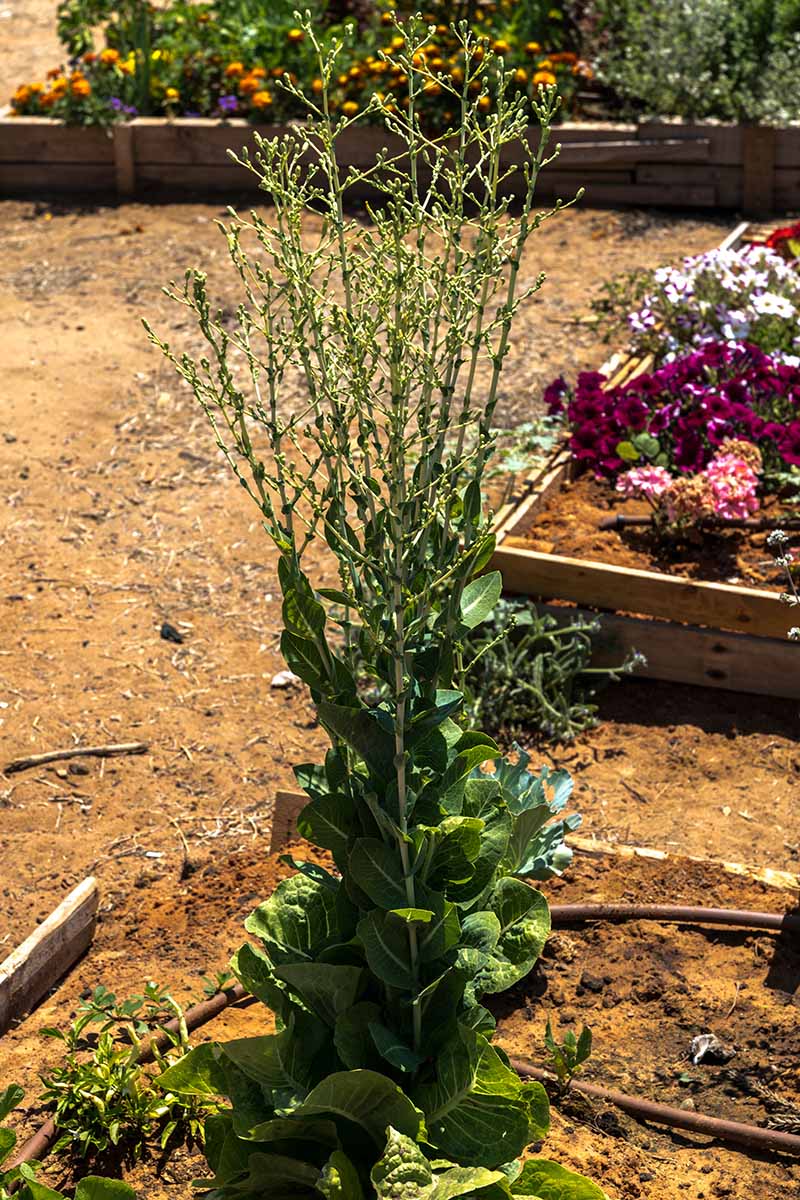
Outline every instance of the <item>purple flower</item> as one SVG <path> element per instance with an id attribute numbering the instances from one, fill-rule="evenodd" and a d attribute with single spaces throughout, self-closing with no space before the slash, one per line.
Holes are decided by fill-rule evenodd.
<path id="1" fill-rule="evenodd" d="M 223 113 L 232 113 L 237 111 L 238 107 L 238 100 L 236 96 L 232 95 L 227 95 L 219 97 L 218 106 Z"/>
<path id="2" fill-rule="evenodd" d="M 119 97 L 113 96 L 109 100 L 109 104 L 111 108 L 118 112 L 123 109 L 123 102 Z"/>
<path id="3" fill-rule="evenodd" d="M 548 385 L 544 392 L 543 397 L 549 415 L 554 415 L 562 412 L 564 407 L 563 400 L 564 395 L 568 392 L 569 388 L 563 376 L 559 376 Z"/>

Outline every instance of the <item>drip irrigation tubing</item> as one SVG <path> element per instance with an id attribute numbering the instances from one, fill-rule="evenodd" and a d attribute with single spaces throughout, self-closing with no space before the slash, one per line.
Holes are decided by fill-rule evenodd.
<path id="1" fill-rule="evenodd" d="M 721 1119 L 643 1099 L 590 1083 L 573 1080 L 568 1089 L 591 1098 L 605 1101 L 640 1120 L 687 1130 L 725 1141 L 764 1151 L 778 1151 L 800 1157 L 800 1136 L 757 1126 Z M 519 1059 L 511 1057 L 509 1061 L 511 1067 L 520 1077 L 533 1079 L 544 1084 L 556 1082 L 554 1076 Z"/>
<path id="2" fill-rule="evenodd" d="M 715 528 L 740 528 L 756 530 L 775 529 L 800 529 L 800 519 L 785 517 L 735 518 L 725 519 L 715 523 Z M 621 513 L 599 520 L 597 528 L 603 531 L 636 527 L 640 528 L 654 526 L 656 523 L 652 515 L 630 515 Z"/>
<path id="3" fill-rule="evenodd" d="M 627 903 L 600 903 L 596 904 L 554 905 L 550 907 L 551 921 L 554 927 L 598 921 L 608 921 L 651 920 L 666 923 L 681 923 L 717 926 L 735 926 L 781 932 L 800 932 L 800 913 L 791 912 L 780 914 L 741 910 L 708 908 L 704 907 Z"/>
<path id="4" fill-rule="evenodd" d="M 800 931 L 800 915 L 792 913 L 778 914 L 728 909 L 631 903 L 619 904 L 553 905 L 550 910 L 553 928 L 596 921 L 650 920 L 667 922 L 755 928 L 777 932 Z M 593 1098 L 604 1100 L 639 1119 L 702 1133 L 720 1140 L 768 1151 L 780 1151 L 800 1158 L 800 1136 L 703 1115 L 646 1100 L 582 1081 L 572 1081 L 570 1088 Z M 248 1006 L 257 1000 L 238 984 L 186 1009 L 183 1019 L 189 1032 L 201 1027 L 232 1005 Z M 49 1118 L 22 1146 L 10 1162 L 9 1167 L 41 1158 L 48 1153 L 57 1137 L 57 1128 Z M 169 1034 L 179 1031 L 180 1023 L 177 1018 L 168 1022 L 143 1044 L 137 1062 L 144 1063 L 152 1060 L 156 1048 L 162 1049 L 170 1044 Z M 553 1076 L 519 1059 L 511 1058 L 509 1063 L 519 1075 L 546 1083 L 555 1081 Z M 18 1190 L 13 1183 L 10 1190 Z"/>

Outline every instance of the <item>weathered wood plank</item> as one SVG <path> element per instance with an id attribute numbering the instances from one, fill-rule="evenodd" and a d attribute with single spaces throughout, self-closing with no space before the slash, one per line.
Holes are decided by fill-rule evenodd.
<path id="1" fill-rule="evenodd" d="M 10 117 L 0 121 L 0 165 L 7 163 L 46 164 L 104 163 L 110 165 L 113 161 L 112 137 L 108 129 L 92 126 L 67 126 L 58 121 L 47 118 Z"/>
<path id="2" fill-rule="evenodd" d="M 743 156 L 742 179 L 742 205 L 745 216 L 757 216 L 773 212 L 775 204 L 775 129 L 768 127 L 747 126 L 743 128 L 742 137 Z"/>
<path id="3" fill-rule="evenodd" d="M 276 795 L 273 811 L 273 819 L 270 834 L 270 841 L 269 852 L 274 853 L 299 836 L 296 829 L 297 820 L 301 811 L 309 803 L 309 797 L 303 792 L 278 791 Z"/>
<path id="4" fill-rule="evenodd" d="M 110 160 L 107 164 L 83 163 L 0 163 L 0 196 L 58 193 L 92 195 L 112 195 L 116 190 L 114 162 Z"/>
<path id="5" fill-rule="evenodd" d="M 498 545 L 508 536 L 513 536 L 519 531 L 525 521 L 541 508 L 548 498 L 560 489 L 569 477 L 572 463 L 571 455 L 568 450 L 562 449 L 551 462 L 548 468 L 537 476 L 529 477 L 529 489 L 515 509 L 507 515 L 505 520 L 495 531 Z"/>
<path id="6" fill-rule="evenodd" d="M 800 125 L 796 125 L 777 129 L 775 144 L 775 164 L 777 169 L 796 167 L 800 167 Z"/>
<path id="7" fill-rule="evenodd" d="M 722 165 L 710 163 L 652 163 L 644 162 L 636 168 L 635 181 L 637 185 L 684 187 L 712 186 L 715 191 L 718 206 L 728 208 L 741 207 L 743 194 L 743 177 L 741 167 L 733 165 Z"/>
<path id="8" fill-rule="evenodd" d="M 77 886 L 31 935 L 0 964 L 0 1033 L 5 1032 L 13 1021 L 31 1011 L 46 992 L 55 985 L 90 945 L 94 933 L 98 903 L 98 889 L 96 880 L 90 876 Z"/>
<path id="9" fill-rule="evenodd" d="M 776 168 L 774 178 L 774 207 L 777 212 L 788 212 L 800 210 L 800 165 L 793 168 Z"/>
<path id="10" fill-rule="evenodd" d="M 530 550 L 518 537 L 507 537 L 492 557 L 491 568 L 502 571 L 504 587 L 511 592 L 565 600 L 613 611 L 662 617 L 675 621 L 777 638 L 784 636 L 788 627 L 786 607 L 780 603 L 779 593 L 707 582 Z"/>
<path id="11" fill-rule="evenodd" d="M 734 165 L 741 164 L 743 155 L 742 144 L 742 125 L 707 122 L 690 122 L 655 120 L 642 122 L 638 126 L 638 135 L 641 140 L 671 139 L 690 140 L 700 138 L 709 139 L 709 162 L 725 165 Z"/>
<path id="12" fill-rule="evenodd" d="M 800 654 L 796 645 L 786 639 L 758 637 L 746 634 L 726 633 L 668 621 L 646 620 L 603 613 L 600 618 L 601 631 L 595 644 L 592 665 L 599 667 L 618 665 L 628 653 L 636 649 L 646 657 L 646 664 L 637 668 L 636 676 L 700 686 L 794 699 L 800 698 Z M 546 605 L 544 609 L 561 621 L 570 621 L 577 614 L 573 607 Z M 578 609 L 586 618 L 594 615 Z"/>

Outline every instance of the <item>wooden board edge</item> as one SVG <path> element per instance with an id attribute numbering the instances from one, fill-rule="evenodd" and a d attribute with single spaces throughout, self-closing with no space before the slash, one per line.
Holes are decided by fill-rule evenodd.
<path id="1" fill-rule="evenodd" d="M 90 945 L 94 934 L 99 900 L 98 884 L 94 877 L 88 877 L 75 887 L 30 936 L 13 950 L 0 965 L 0 1033 L 5 1032 L 13 1022 L 30 1012 L 47 992 L 61 979 Z"/>
<path id="2" fill-rule="evenodd" d="M 568 845 L 579 855 L 598 857 L 642 858 L 660 861 L 687 861 L 703 865 L 758 882 L 782 891 L 797 891 L 800 887 L 800 877 L 790 872 L 771 868 L 762 868 L 710 858 L 663 851 L 648 847 L 611 843 L 570 833 L 568 837 Z M 271 836 L 270 853 L 274 853 L 283 848 L 293 840 L 289 826 L 293 814 L 299 812 L 308 800 L 306 794 L 280 790 L 276 795 L 274 808 L 275 816 L 275 825 L 281 832 L 274 828 Z"/>
<path id="3" fill-rule="evenodd" d="M 568 843 L 578 854 L 593 857 L 615 857 L 629 860 L 637 858 L 669 862 L 677 864 L 682 861 L 706 866 L 783 891 L 797 891 L 800 887 L 800 876 L 788 871 L 771 868 L 764 868 L 712 858 L 664 851 L 649 847 L 612 843 L 569 834 Z"/>

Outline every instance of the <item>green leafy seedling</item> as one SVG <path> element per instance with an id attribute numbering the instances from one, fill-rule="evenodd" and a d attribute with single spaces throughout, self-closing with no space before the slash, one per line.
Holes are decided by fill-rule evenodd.
<path id="1" fill-rule="evenodd" d="M 556 1075 L 561 1088 L 567 1088 L 577 1072 L 590 1056 L 592 1047 L 592 1034 L 589 1026 L 584 1026 L 578 1037 L 571 1029 L 565 1033 L 561 1042 L 556 1041 L 550 1020 L 548 1019 L 545 1036 L 545 1045 L 550 1056 L 549 1064 Z"/>

